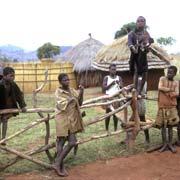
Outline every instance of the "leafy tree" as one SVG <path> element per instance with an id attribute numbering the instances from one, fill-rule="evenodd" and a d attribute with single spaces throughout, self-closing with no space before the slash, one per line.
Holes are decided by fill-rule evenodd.
<path id="1" fill-rule="evenodd" d="M 46 58 L 53 58 L 53 56 L 58 55 L 60 52 L 60 47 L 58 46 L 52 45 L 52 44 L 48 42 L 49 43 L 45 43 L 43 46 L 39 47 L 37 51 L 37 55 L 39 59 Z"/>
<path id="2" fill-rule="evenodd" d="M 121 29 L 116 32 L 115 35 L 114 39 L 116 39 L 123 36 L 128 34 L 131 30 L 135 29 L 136 25 L 136 23 L 132 22 L 127 24 L 126 24 L 121 27 Z"/>
<path id="3" fill-rule="evenodd" d="M 161 37 L 157 39 L 157 42 L 161 45 L 167 46 L 168 45 L 172 45 L 177 41 L 170 36 L 166 38 L 165 37 Z"/>

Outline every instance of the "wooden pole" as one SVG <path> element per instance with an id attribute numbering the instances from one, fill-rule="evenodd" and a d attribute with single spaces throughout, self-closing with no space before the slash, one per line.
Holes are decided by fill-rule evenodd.
<path id="1" fill-rule="evenodd" d="M 26 155 L 31 156 L 35 154 L 41 153 L 42 152 L 53 148 L 56 147 L 56 143 L 51 143 L 53 144 L 49 144 L 33 150 L 31 150 L 27 152 L 25 152 Z M 10 166 L 14 164 L 23 159 L 24 158 L 18 156 L 18 155 L 13 159 L 12 159 L 5 165 L 0 167 L 0 171 L 3 171 Z"/>
<path id="2" fill-rule="evenodd" d="M 8 148 L 10 147 L 0 145 L 0 149 L 2 149 L 3 150 L 19 156 L 20 157 L 28 160 L 34 163 L 44 167 L 47 168 L 52 168 L 52 165 L 49 164 L 36 159 L 32 157 L 18 151 L 12 148 Z"/>
<path id="3" fill-rule="evenodd" d="M 109 105 L 115 102 L 120 102 L 128 100 L 126 99 L 128 98 L 123 98 L 125 97 L 117 99 L 111 100 L 110 100 L 107 102 L 94 103 L 82 105 L 80 108 L 83 109 L 83 108 L 87 108 L 99 106 Z"/>
<path id="4" fill-rule="evenodd" d="M 55 109 L 51 108 L 34 108 L 30 109 L 26 109 L 28 110 L 25 112 L 22 112 L 24 113 L 33 113 L 44 112 L 48 113 L 55 112 Z M 3 109 L 5 110 L 0 110 L 0 115 L 4 114 L 15 113 L 22 113 L 21 109 Z"/>
<path id="5" fill-rule="evenodd" d="M 133 131 L 128 133 L 128 149 L 133 149 L 134 147 L 135 139 L 140 129 L 140 122 L 138 113 L 137 102 L 137 93 L 135 89 L 132 92 L 132 97 L 133 95 L 132 102 L 132 107 L 134 119 L 134 123 L 135 125 L 133 129 Z"/>
<path id="6" fill-rule="evenodd" d="M 48 69 L 46 69 L 45 72 L 45 78 L 43 82 L 40 86 L 40 87 L 35 89 L 33 92 L 33 100 L 34 104 L 33 107 L 36 108 L 37 108 L 37 93 L 39 93 L 45 86 L 47 82 L 48 74 Z M 44 116 L 42 113 L 43 112 L 37 112 L 42 119 Z M 37 72 L 36 75 L 37 77 Z M 37 68 L 36 69 L 37 71 Z"/>
<path id="7" fill-rule="evenodd" d="M 131 101 L 129 101 L 120 107 L 116 109 L 115 110 L 101 116 L 94 118 L 96 119 L 90 119 L 86 124 L 85 122 L 85 126 L 88 126 L 95 123 L 99 122 L 112 115 L 117 113 L 118 112 L 122 110 L 126 107 L 131 104 Z"/>
<path id="8" fill-rule="evenodd" d="M 47 120 L 49 119 L 47 118 L 52 119 L 56 116 L 54 115 L 56 114 L 52 115 L 49 117 L 42 118 L 35 121 L 31 123 L 25 127 L 18 131 L 12 135 L 6 138 L 1 140 L 0 143 L 1 144 L 19 135 L 33 127 Z"/>
<path id="9" fill-rule="evenodd" d="M 116 131 L 114 132 L 110 132 L 110 134 L 106 134 L 108 133 L 97 136 L 93 136 L 89 138 L 85 139 L 84 139 L 77 141 L 77 144 L 82 144 L 93 140 L 97 140 L 98 139 L 107 137 L 119 134 L 124 132 L 127 131 L 123 129 L 123 130 Z"/>
<path id="10" fill-rule="evenodd" d="M 105 95 L 98 97 L 87 100 L 83 102 L 83 105 L 97 102 L 98 101 L 112 98 L 118 95 L 123 92 L 129 90 L 127 89 L 132 89 L 132 88 L 131 84 L 130 86 L 127 86 L 121 89 L 115 93 L 111 95 Z"/>

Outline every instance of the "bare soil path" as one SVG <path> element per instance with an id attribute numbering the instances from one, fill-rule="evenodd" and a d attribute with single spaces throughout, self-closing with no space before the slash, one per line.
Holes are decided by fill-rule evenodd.
<path id="1" fill-rule="evenodd" d="M 159 153 L 158 151 L 151 153 L 147 153 L 135 155 L 124 157 L 117 157 L 113 159 L 106 161 L 99 161 L 84 165 L 77 166 L 72 168 L 68 170 L 69 172 L 69 176 L 65 178 L 61 178 L 56 175 L 53 171 L 45 171 L 41 172 L 37 171 L 19 175 L 15 175 L 7 177 L 6 180 L 49 180 L 47 179 L 54 180 L 58 179 L 75 180 L 180 180 L 180 148 L 177 148 L 177 154 L 172 154 L 169 150 L 163 153 Z"/>

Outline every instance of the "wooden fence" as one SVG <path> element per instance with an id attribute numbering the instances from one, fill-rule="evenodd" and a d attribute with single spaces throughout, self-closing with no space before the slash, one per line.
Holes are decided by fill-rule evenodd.
<path id="1" fill-rule="evenodd" d="M 31 93 L 37 88 L 41 85 L 45 78 L 45 72 L 47 68 L 48 70 L 48 76 L 46 85 L 42 91 L 40 91 L 46 93 L 50 92 L 54 92 L 57 88 L 59 85 L 58 78 L 58 74 L 61 73 L 67 73 L 70 79 L 70 86 L 74 88 L 76 88 L 76 83 L 75 76 L 73 70 L 73 64 L 69 63 L 55 63 L 51 61 L 42 61 L 35 63 L 32 62 L 28 63 L 6 63 L 5 66 L 9 66 L 14 68 L 15 72 L 15 80 L 18 85 L 24 93 Z"/>

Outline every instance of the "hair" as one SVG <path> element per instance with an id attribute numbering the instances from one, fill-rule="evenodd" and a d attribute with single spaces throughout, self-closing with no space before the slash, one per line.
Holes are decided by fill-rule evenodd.
<path id="1" fill-rule="evenodd" d="M 62 82 L 62 79 L 67 76 L 69 76 L 65 73 L 60 73 L 58 76 L 58 81 L 61 82 Z"/>
<path id="2" fill-rule="evenodd" d="M 3 70 L 3 75 L 5 76 L 12 73 L 15 73 L 15 70 L 11 67 L 5 67 Z"/>
<path id="3" fill-rule="evenodd" d="M 172 65 L 168 67 L 168 69 L 172 69 L 176 75 L 178 69 L 177 68 L 176 66 Z"/>
<path id="4" fill-rule="evenodd" d="M 136 21 L 136 23 L 139 18 L 145 19 L 144 20 L 145 24 L 146 24 L 146 20 L 145 17 L 141 16 L 139 16 Z"/>
<path id="5" fill-rule="evenodd" d="M 109 69 L 112 67 L 116 67 L 116 64 L 113 63 L 109 65 Z"/>

